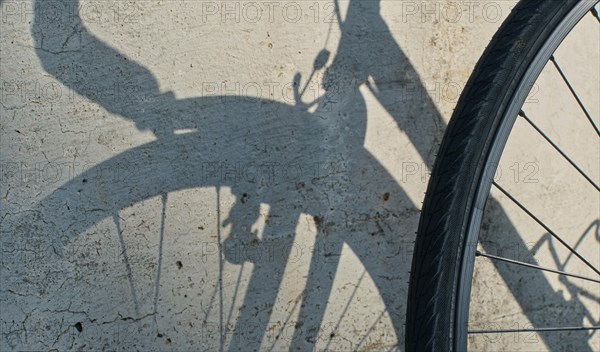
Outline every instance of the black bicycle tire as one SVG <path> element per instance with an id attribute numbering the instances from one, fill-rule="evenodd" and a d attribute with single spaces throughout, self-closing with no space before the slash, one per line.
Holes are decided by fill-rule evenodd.
<path id="1" fill-rule="evenodd" d="M 575 10 L 589 5 L 588 9 L 599 1 L 591 0 L 520 0 L 493 38 L 481 57 L 465 87 L 442 141 L 427 190 L 418 229 L 410 276 L 405 335 L 406 351 L 462 351 L 466 349 L 466 336 L 457 336 L 457 303 L 466 298 L 456 296 L 460 280 L 472 280 L 469 272 L 464 273 L 462 264 L 469 252 L 467 234 L 471 226 L 478 227 L 481 218 L 473 214 L 483 212 L 481 197 L 487 199 L 498 160 L 518 111 L 513 105 L 519 99 L 523 101 L 529 91 L 525 79 L 534 65 L 539 66 L 539 52 L 548 45 L 561 34 L 557 32 L 561 24 L 573 19 L 568 17 L 582 15 Z"/>

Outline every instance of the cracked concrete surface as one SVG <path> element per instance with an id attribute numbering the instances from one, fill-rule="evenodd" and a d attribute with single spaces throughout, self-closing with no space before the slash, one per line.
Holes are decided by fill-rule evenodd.
<path id="1" fill-rule="evenodd" d="M 0 0 L 0 41 L 0 246 L 0 350 L 277 351 L 295 350 L 368 351 L 403 351 L 407 282 L 421 202 L 437 147 L 460 92 L 481 53 L 516 1 L 435 2 L 395 1 L 340 1 L 341 28 L 332 2 L 96 1 L 60 2 L 54 1 Z M 548 306 L 528 304 L 536 291 L 506 268 L 489 265 L 476 273 L 485 279 L 472 317 L 520 326 L 548 323 L 558 315 L 576 322 L 581 311 L 589 311 L 589 321 L 600 318 L 593 286 L 584 288 L 543 276 L 525 277 L 546 289 L 544 300 L 560 307 L 559 292 L 590 293 L 579 301 L 569 298 L 571 315 L 543 314 Z M 519 136 L 511 159 L 503 163 L 504 179 L 519 190 L 533 167 L 542 184 L 569 177 L 558 164 L 524 153 L 536 150 L 528 136 Z M 556 341 L 546 336 L 507 337 L 471 341 L 478 350 L 543 350 Z M 528 223 L 498 195 L 498 206 L 507 211 L 507 218 L 490 216 L 486 228 L 514 228 L 532 235 L 524 243 L 536 243 L 545 237 L 543 231 Z M 571 76 L 585 82 L 585 64 L 569 53 L 588 46 L 598 59 L 596 36 L 581 35 L 562 56 Z M 572 221 L 559 226 L 578 235 L 599 216 L 597 200 L 579 196 L 593 206 L 572 215 Z M 572 350 L 600 349 L 599 333 L 588 338 L 577 334 Z M 541 115 L 552 103 L 543 90 L 532 95 L 529 107 Z M 599 116 L 597 88 L 580 86 L 594 116 Z M 485 248 L 523 249 L 514 238 L 502 241 L 486 237 Z M 552 189 L 524 190 L 527 199 L 549 201 Z M 597 179 L 599 171 L 592 158 L 579 158 Z M 566 121 L 545 125 L 548 130 L 565 130 Z M 572 130 L 570 136 L 593 143 L 586 135 Z M 558 109 L 563 114 L 576 113 L 576 106 Z M 505 214 L 493 206 L 491 214 Z M 552 208 L 561 211 L 558 200 Z"/>

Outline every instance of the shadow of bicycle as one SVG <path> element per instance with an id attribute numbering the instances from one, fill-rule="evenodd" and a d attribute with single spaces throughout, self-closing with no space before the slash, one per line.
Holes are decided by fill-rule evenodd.
<path id="1" fill-rule="evenodd" d="M 340 21 L 341 37 L 334 57 L 326 68 L 322 84 L 326 93 L 315 102 L 304 104 L 301 96 L 302 76 L 295 76 L 293 84 L 296 104 L 288 104 L 260 98 L 217 96 L 176 99 L 173 94 L 159 92 L 157 80 L 150 71 L 109 46 L 89 32 L 79 17 L 65 14 L 55 21 L 33 22 L 33 31 L 37 54 L 45 70 L 66 86 L 112 113 L 134 122 L 140 131 L 151 131 L 156 137 L 155 141 L 130 149 L 97 165 L 58 188 L 28 211 L 5 217 L 3 225 L 17 224 L 15 231 L 26 236 L 41 231 L 60 248 L 103 220 L 112 218 L 131 293 L 131 306 L 118 308 L 126 312 L 134 311 L 134 318 L 157 313 L 163 243 L 166 234 L 164 225 L 165 207 L 171 193 L 195 188 L 229 188 L 237 199 L 226 220 L 219 218 L 219 228 L 231 225 L 230 236 L 217 239 L 221 258 L 237 265 L 245 262 L 225 251 L 225 247 L 261 246 L 283 248 L 282 253 L 271 262 L 254 261 L 252 271 L 232 334 L 238 336 L 226 342 L 226 331 L 218 331 L 220 350 L 260 350 L 265 337 L 272 312 L 296 238 L 296 229 L 303 214 L 310 214 L 318 228 L 305 288 L 297 299 L 298 315 L 295 332 L 288 342 L 293 350 L 313 350 L 325 318 L 326 307 L 334 299 L 333 278 L 338 270 L 343 246 L 348 245 L 360 260 L 378 290 L 397 336 L 399 347 L 403 344 L 405 300 L 410 262 L 398 254 L 403 245 L 414 240 L 414 226 L 405 226 L 407 218 L 417 218 L 417 207 L 390 173 L 365 147 L 367 113 L 364 92 L 369 90 L 407 135 L 423 160 L 430 166 L 442 131 L 445 125 L 430 98 L 412 105 L 398 96 L 398 86 L 413 85 L 415 96 L 428 96 L 417 74 L 392 36 L 380 13 L 380 1 L 350 0 L 344 21 Z M 159 196 L 162 203 L 159 255 L 152 309 L 144 311 L 138 299 L 123 233 L 123 220 L 118 213 L 130 206 Z M 276 220 L 266 225 L 261 239 L 249 230 L 261 216 L 261 204 L 269 205 L 269 217 Z M 35 19 L 53 11 L 54 2 L 35 1 Z M 128 180 L 115 183 L 114 169 L 124 170 Z M 393 65 L 378 65 L 382 57 L 395 59 Z M 364 337 L 354 349 L 367 348 Z M 209 216 L 198 209 L 198 217 Z M 113 87 L 123 87 L 120 95 Z"/>

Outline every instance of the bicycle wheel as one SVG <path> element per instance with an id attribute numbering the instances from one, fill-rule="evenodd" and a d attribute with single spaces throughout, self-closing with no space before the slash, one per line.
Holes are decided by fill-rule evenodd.
<path id="1" fill-rule="evenodd" d="M 529 123 L 585 178 L 584 183 L 598 194 L 598 181 L 583 170 L 534 124 L 523 110 L 528 95 L 545 66 L 554 64 L 565 78 L 553 55 L 561 43 L 576 25 L 587 15 L 598 21 L 597 0 L 529 0 L 519 2 L 492 40 L 473 72 L 460 99 L 442 142 L 427 190 L 420 221 L 410 277 L 405 340 L 407 351 L 466 351 L 469 334 L 478 333 L 519 332 L 521 329 L 469 330 L 469 316 L 474 268 L 480 257 L 503 262 L 507 265 L 527 266 L 530 270 L 546 270 L 540 266 L 482 253 L 478 249 L 485 207 L 490 207 L 490 192 L 493 187 L 517 205 L 589 269 L 589 273 L 565 273 L 561 270 L 554 270 L 554 274 L 575 276 L 591 282 L 598 288 L 600 273 L 596 265 L 580 254 L 573 245 L 562 239 L 511 194 L 493 180 L 508 139 L 519 116 Z M 572 86 L 567 83 L 568 89 L 573 93 L 593 130 L 596 144 L 600 135 L 597 125 L 575 93 Z M 586 327 L 537 327 L 530 331 L 598 330 L 598 326 Z M 502 232 L 493 235 L 501 237 Z"/>

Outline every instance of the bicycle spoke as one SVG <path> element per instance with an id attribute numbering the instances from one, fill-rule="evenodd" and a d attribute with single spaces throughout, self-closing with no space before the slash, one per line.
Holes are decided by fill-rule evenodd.
<path id="1" fill-rule="evenodd" d="M 219 306 L 219 318 L 220 344 L 219 351 L 223 352 L 224 350 L 225 339 L 226 337 L 224 333 L 224 319 L 223 302 L 224 298 L 223 287 L 223 281 L 224 263 L 222 243 L 221 230 L 221 223 L 220 190 L 220 186 L 216 186 L 216 199 L 217 221 L 217 243 L 219 255 L 219 277 L 218 282 L 220 303 Z"/>
<path id="2" fill-rule="evenodd" d="M 342 320 L 346 314 L 347 311 L 354 298 L 361 283 L 366 274 L 366 270 L 364 270 L 357 283 L 354 288 L 354 289 L 343 310 L 338 320 L 334 329 L 336 332 L 339 328 Z M 329 347 L 332 341 L 331 338 L 326 345 L 324 349 L 325 350 L 329 350 Z"/>
<path id="3" fill-rule="evenodd" d="M 231 320 L 234 308 L 235 303 L 237 300 L 238 293 L 242 280 L 242 276 L 244 268 L 244 262 L 242 262 L 240 268 L 236 282 L 235 288 L 233 294 L 232 300 L 232 304 L 230 306 L 229 311 L 225 322 L 228 326 L 231 322 Z"/>
<path id="4" fill-rule="evenodd" d="M 269 352 L 273 352 L 276 345 L 279 339 L 278 337 L 282 334 L 288 325 L 292 316 L 301 300 L 303 293 L 302 293 L 296 298 L 296 302 L 294 304 L 282 326 L 278 333 L 275 336 L 275 340 L 268 351 Z"/>
<path id="5" fill-rule="evenodd" d="M 477 256 L 485 257 L 490 259 L 526 267 L 554 273 L 561 275 L 577 278 L 593 282 L 600 283 L 600 280 L 569 273 L 562 271 L 543 267 L 523 262 L 497 256 L 482 253 L 477 250 L 476 255 Z"/>
<path id="6" fill-rule="evenodd" d="M 473 330 L 466 332 L 469 334 L 495 334 L 510 333 L 533 332 L 551 332 L 556 331 L 554 332 L 565 331 L 581 331 L 600 330 L 600 326 L 593 326 L 591 327 L 556 327 L 542 328 L 520 329 L 513 329 L 491 330 Z"/>
<path id="7" fill-rule="evenodd" d="M 589 113 L 576 93 L 574 89 L 568 80 L 566 76 L 556 61 L 554 55 L 552 56 L 551 56 L 550 60 L 554 65 L 558 71 L 562 78 L 577 101 L 579 105 L 583 111 L 599 137 L 600 137 L 600 131 L 596 125 L 593 119 Z"/>
<path id="8" fill-rule="evenodd" d="M 159 294 L 161 276 L 163 253 L 163 249 L 165 228 L 166 210 L 167 198 L 167 194 L 163 193 L 161 196 L 162 211 L 161 214 L 161 223 L 159 239 L 158 259 L 157 264 L 157 268 L 155 288 L 154 297 L 154 306 L 153 310 L 154 314 L 157 314 Z"/>
<path id="9" fill-rule="evenodd" d="M 503 188 L 495 182 L 492 184 L 497 188 L 513 202 L 526 213 L 541 226 L 553 237 L 557 240 L 570 251 L 581 260 L 589 267 L 600 276 L 600 271 L 596 268 L 584 258 L 574 249 L 570 246 L 559 236 L 546 225 L 538 218 L 526 208 Z"/>
<path id="10" fill-rule="evenodd" d="M 360 350 L 360 348 L 366 340 L 369 335 L 374 331 L 375 331 L 375 327 L 383 317 L 386 311 L 387 310 L 383 310 L 375 321 L 371 326 L 366 333 L 359 342 L 355 350 Z"/>
<path id="11" fill-rule="evenodd" d="M 543 132 L 526 114 L 522 109 L 518 114 L 527 121 L 546 141 L 571 164 L 587 181 L 599 191 L 600 191 L 600 187 L 580 168 L 576 165 L 574 161 L 570 158 Z"/>
<path id="12" fill-rule="evenodd" d="M 136 316 L 139 316 L 139 305 L 136 291 L 134 283 L 132 271 L 123 235 L 123 229 L 122 229 L 119 221 L 123 219 L 118 214 L 114 214 L 112 218 L 114 223 L 116 227 L 117 232 L 121 249 L 120 255 L 124 256 L 123 257 L 123 261 L 125 265 L 126 272 L 131 293 L 134 305 Z"/>

